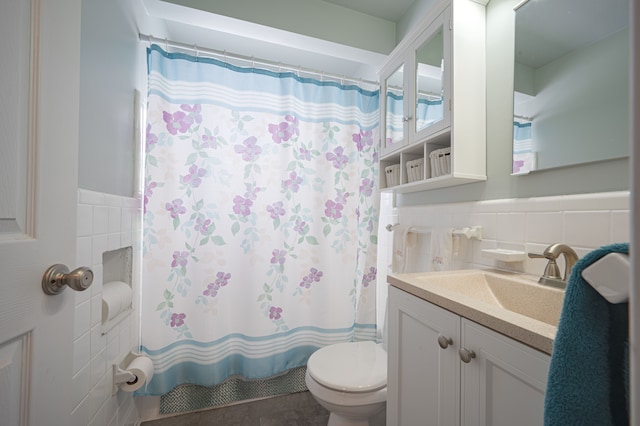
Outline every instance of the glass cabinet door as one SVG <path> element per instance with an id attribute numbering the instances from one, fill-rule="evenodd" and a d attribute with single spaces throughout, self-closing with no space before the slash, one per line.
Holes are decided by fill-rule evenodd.
<path id="1" fill-rule="evenodd" d="M 405 119 L 405 113 L 404 100 L 405 96 L 404 81 L 404 64 L 402 64 L 389 76 L 385 79 L 385 130 L 382 151 L 390 152 L 399 147 L 405 142 L 405 135 L 404 127 Z"/>
<path id="2" fill-rule="evenodd" d="M 448 126 L 450 113 L 447 99 L 451 96 L 448 89 L 449 83 L 447 72 L 450 65 L 448 49 L 450 44 L 448 25 L 446 31 L 444 23 L 449 21 L 447 13 L 442 13 L 424 32 L 414 45 L 415 81 L 414 98 L 412 102 L 413 114 L 412 135 L 419 139 L 426 137 Z"/>

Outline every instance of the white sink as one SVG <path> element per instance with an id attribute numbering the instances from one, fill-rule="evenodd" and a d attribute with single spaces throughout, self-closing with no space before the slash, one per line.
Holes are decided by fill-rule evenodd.
<path id="1" fill-rule="evenodd" d="M 388 275 L 389 283 L 416 296 L 545 352 L 550 354 L 560 318 L 565 291 L 561 289 L 537 283 L 538 277 L 494 270 L 466 270 Z"/>
<path id="2" fill-rule="evenodd" d="M 558 325 L 565 291 L 559 289 L 542 285 L 532 280 L 513 274 L 507 274 L 478 270 L 470 270 L 436 276 L 428 275 L 416 278 L 426 284 L 434 285 L 495 306 L 554 326 Z"/>

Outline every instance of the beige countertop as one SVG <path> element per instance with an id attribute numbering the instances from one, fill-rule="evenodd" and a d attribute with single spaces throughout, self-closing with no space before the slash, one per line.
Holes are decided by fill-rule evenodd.
<path id="1" fill-rule="evenodd" d="M 551 353 L 561 309 L 564 291 L 556 289 L 538 288 L 537 277 L 494 270 L 462 270 L 456 271 L 391 274 L 387 279 L 391 285 L 470 320 L 541 351 L 547 354 Z M 521 310 L 524 314 L 518 313 L 505 306 L 489 292 L 480 290 L 466 290 L 474 286 L 465 287 L 464 291 L 459 291 L 468 279 L 476 279 L 478 272 L 486 272 L 501 279 L 503 276 L 507 286 L 517 282 L 513 296 L 522 299 L 516 302 L 523 306 Z M 443 284 L 445 278 L 451 281 L 451 277 L 455 278 L 456 288 Z M 543 293 L 544 299 L 540 299 L 539 293 Z M 532 292 L 526 290 L 530 288 Z"/>

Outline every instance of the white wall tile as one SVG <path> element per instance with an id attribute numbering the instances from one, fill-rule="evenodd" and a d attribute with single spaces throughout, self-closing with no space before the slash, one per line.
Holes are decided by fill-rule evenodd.
<path id="1" fill-rule="evenodd" d="M 72 391 L 71 396 L 72 406 L 75 407 L 83 401 L 89 394 L 91 388 L 90 385 L 90 367 L 88 363 L 81 369 L 72 378 Z"/>
<path id="2" fill-rule="evenodd" d="M 109 207 L 102 205 L 94 206 L 93 213 L 93 234 L 96 235 L 104 234 L 108 233 L 109 229 Z"/>
<path id="3" fill-rule="evenodd" d="M 627 210 L 623 210 L 619 211 L 613 211 L 611 214 L 611 243 L 624 242 L 629 242 L 631 234 L 630 216 L 630 212 Z"/>
<path id="4" fill-rule="evenodd" d="M 91 314 L 91 305 L 89 301 L 86 301 L 77 305 L 76 305 L 74 313 L 74 341 L 84 334 L 88 333 L 90 329 L 90 323 L 89 319 Z"/>
<path id="5" fill-rule="evenodd" d="M 73 374 L 78 374 L 78 372 L 89 364 L 91 358 L 90 347 L 90 332 L 89 332 L 82 335 L 78 338 L 74 340 L 73 347 Z"/>
<path id="6" fill-rule="evenodd" d="M 610 234 L 611 226 L 610 222 L 611 218 L 609 211 L 581 211 L 579 212 L 572 211 L 564 213 L 564 218 L 563 222 L 564 230 L 564 238 L 562 242 L 576 248 L 578 247 L 594 249 L 609 243 L 611 236 Z"/>
<path id="7" fill-rule="evenodd" d="M 526 217 L 524 213 L 498 213 L 496 217 L 497 224 L 496 229 L 496 234 L 497 240 L 512 242 L 518 242 L 525 243 L 526 228 L 525 219 Z"/>
<path id="8" fill-rule="evenodd" d="M 551 241 L 560 241 L 563 237 L 563 216 L 561 212 L 533 212 L 526 215 L 526 241 L 536 243 L 545 243 Z"/>
<path id="9" fill-rule="evenodd" d="M 77 207 L 77 231 L 76 235 L 79 237 L 84 236 L 88 236 L 92 235 L 93 231 L 93 206 L 85 204 L 79 204 Z"/>

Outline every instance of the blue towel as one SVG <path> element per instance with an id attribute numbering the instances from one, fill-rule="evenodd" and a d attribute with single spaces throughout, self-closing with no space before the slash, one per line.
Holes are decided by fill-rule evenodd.
<path id="1" fill-rule="evenodd" d="M 610 304 L 581 277 L 582 270 L 607 254 L 615 252 L 628 254 L 629 245 L 620 243 L 602 247 L 589 253 L 577 262 L 570 275 L 553 349 L 545 398 L 544 426 L 568 426 L 573 425 L 616 426 L 629 424 L 628 403 L 628 303 Z"/>

